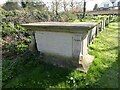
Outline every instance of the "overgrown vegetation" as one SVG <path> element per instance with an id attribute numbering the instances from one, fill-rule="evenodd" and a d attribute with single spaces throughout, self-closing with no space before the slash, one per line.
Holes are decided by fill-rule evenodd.
<path id="1" fill-rule="evenodd" d="M 1 13 L 0 11 L 0 13 L 2 17 L 2 21 L 0 22 L 2 29 L 1 27 L 2 37 L 2 52 L 3 52 L 2 54 L 6 56 L 9 55 L 15 55 L 19 54 L 23 52 L 27 49 L 28 45 L 28 44 L 30 41 L 30 35 L 24 30 L 25 29 L 18 24 L 20 23 L 19 20 L 15 20 L 15 18 L 19 18 L 17 17 L 19 14 L 15 12 L 9 11 L 8 12 L 3 10 Z"/>
<path id="2" fill-rule="evenodd" d="M 28 45 L 30 42 L 30 35 L 25 29 L 20 26 L 20 24 L 27 23 L 37 22 L 54 21 L 61 21 L 72 22 L 76 20 L 79 16 L 74 13 L 70 11 L 66 13 L 64 12 L 59 13 L 56 11 L 58 13 L 57 15 L 53 12 L 52 11 L 48 11 L 48 7 L 42 2 L 38 2 L 40 3 L 33 1 L 35 2 L 24 2 L 20 1 L 22 2 L 7 2 L 1 7 L 0 8 L 0 20 L 1 18 L 0 22 L 2 37 L 0 40 L 2 41 L 1 47 L 3 52 L 2 53 L 3 57 L 6 56 L 4 57 L 8 56 L 21 54 L 23 52 L 28 49 Z"/>
<path id="3" fill-rule="evenodd" d="M 82 15 L 77 14 L 72 11 L 68 11 L 64 8 L 67 11 L 65 12 L 58 13 L 57 11 L 50 12 L 44 3 L 38 3 L 36 9 L 36 3 L 32 3 L 22 2 L 22 8 L 18 7 L 18 3 L 14 3 L 12 7 L 11 4 L 12 2 L 4 5 L 3 8 L 0 8 L 0 31 L 2 34 L 1 43 L 0 47 L 2 47 L 2 53 L 3 59 L 2 57 L 3 66 L 2 71 L 3 69 L 3 76 L 2 80 L 3 84 L 3 88 L 42 88 L 40 87 L 47 88 L 55 88 L 53 87 L 60 88 L 88 88 L 92 87 L 99 88 L 104 88 L 108 87 L 111 88 L 118 87 L 118 61 L 117 63 L 118 55 L 117 57 L 118 51 L 117 52 L 118 46 L 117 40 L 118 36 L 118 26 L 116 21 L 120 21 L 119 17 L 112 17 L 111 19 L 113 23 L 110 24 L 99 36 L 95 38 L 95 43 L 89 47 L 89 52 L 90 54 L 95 56 L 95 59 L 89 70 L 87 74 L 74 70 L 72 71 L 57 67 L 51 65 L 40 61 L 40 58 L 44 60 L 44 56 L 41 55 L 41 53 L 34 54 L 28 50 L 28 46 L 31 40 L 31 36 L 30 35 L 24 28 L 19 25 L 22 23 L 41 22 L 47 21 L 74 22 L 94 21 L 95 22 L 100 20 L 104 17 L 99 16 L 97 17 L 88 16 L 85 18 L 81 20 Z"/>
<path id="4" fill-rule="evenodd" d="M 117 23 L 111 23 L 99 36 L 95 38 L 95 40 L 94 44 L 90 45 L 89 50 L 89 52 L 90 54 L 95 56 L 95 59 L 90 68 L 87 74 L 74 70 L 75 71 L 70 71 L 65 69 L 56 67 L 45 63 L 40 61 L 40 59 L 44 59 L 43 55 L 37 56 L 29 51 L 19 56 L 15 56 L 7 58 L 3 58 L 3 88 L 42 88 L 40 87 L 47 88 L 92 88 L 117 88 L 118 86 L 118 40 L 117 42 L 118 34 L 118 27 Z"/>

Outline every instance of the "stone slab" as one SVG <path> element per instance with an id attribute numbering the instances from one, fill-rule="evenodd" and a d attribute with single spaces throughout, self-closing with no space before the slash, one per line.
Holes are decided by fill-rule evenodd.
<path id="1" fill-rule="evenodd" d="M 78 22 L 80 23 L 76 22 L 39 22 L 37 23 L 32 23 L 24 24 L 20 25 L 23 26 L 29 30 L 30 31 L 44 31 L 59 32 L 70 32 L 75 33 L 76 31 L 76 33 L 80 32 L 84 32 L 89 30 L 95 26 L 97 25 L 97 23 L 91 22 Z"/>

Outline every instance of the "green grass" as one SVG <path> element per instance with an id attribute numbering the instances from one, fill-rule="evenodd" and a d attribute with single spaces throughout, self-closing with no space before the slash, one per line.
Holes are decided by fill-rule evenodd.
<path id="1" fill-rule="evenodd" d="M 96 88 L 117 88 L 118 86 L 118 26 L 117 22 L 112 22 L 114 23 L 110 23 L 109 26 L 96 37 L 95 40 L 94 44 L 90 45 L 89 50 L 89 54 L 96 56 L 87 74 L 74 70 L 72 71 L 57 67 L 50 64 L 46 64 L 46 63 L 40 61 L 40 59 L 44 59 L 44 57 L 38 58 L 37 59 L 37 55 L 35 55 L 29 52 L 26 52 L 26 54 L 17 57 L 13 56 L 14 57 L 3 58 L 3 88 L 48 88 L 91 88 L 89 87 Z"/>

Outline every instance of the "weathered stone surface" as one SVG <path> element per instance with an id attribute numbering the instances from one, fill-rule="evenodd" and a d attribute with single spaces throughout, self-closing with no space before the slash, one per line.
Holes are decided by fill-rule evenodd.
<path id="1" fill-rule="evenodd" d="M 40 23 L 36 23 L 22 24 L 22 26 L 23 26 L 29 30 L 30 32 L 30 30 L 33 31 L 43 31 L 58 32 L 66 32 L 75 33 L 79 33 L 89 31 L 89 29 L 93 28 L 96 24 L 97 26 L 97 23 L 89 22 L 85 23 L 87 22 L 82 22 L 78 23 L 74 22 L 75 23 L 71 22 L 38 22 Z"/>
<path id="2" fill-rule="evenodd" d="M 89 45 L 94 42 L 94 40 L 97 30 L 97 26 L 95 26 L 95 27 L 91 29 L 88 33 L 88 45 Z"/>
<path id="3" fill-rule="evenodd" d="M 56 32 L 50 32 L 40 31 L 36 31 L 35 34 L 36 41 L 37 43 L 37 47 L 39 51 L 46 53 L 51 53 L 60 55 L 65 56 L 72 57 L 73 52 L 72 51 L 72 37 L 75 36 L 71 33 L 64 33 L 58 32 L 60 33 Z"/>
<path id="4" fill-rule="evenodd" d="M 35 32 L 32 37 L 32 41 L 30 46 L 32 46 L 31 50 L 35 51 L 34 50 L 37 45 L 38 52 L 39 51 L 45 54 L 44 60 L 43 61 L 57 65 L 61 67 L 71 68 L 75 68 L 81 71 L 87 72 L 88 69 L 91 63 L 94 58 L 92 56 L 88 55 L 88 41 L 91 42 L 93 42 L 95 35 L 96 31 L 96 27 L 97 23 L 90 23 L 92 22 L 84 23 L 79 23 L 61 22 L 43 22 L 39 23 L 35 23 L 25 24 L 22 25 L 30 31 L 34 31 Z M 51 58 L 48 58 L 49 57 Z"/>
<path id="5" fill-rule="evenodd" d="M 88 70 L 90 66 L 94 59 L 94 56 L 90 55 L 86 55 L 86 57 L 85 55 L 82 61 L 79 61 L 79 64 L 82 66 L 76 69 L 87 73 Z"/>
<path id="6" fill-rule="evenodd" d="M 35 32 L 31 31 L 33 32 L 30 32 L 31 36 L 31 43 L 29 45 L 29 50 L 36 53 L 37 51 L 38 53 L 38 50 L 36 46 L 37 45 L 36 42 L 37 44 L 35 36 Z"/>

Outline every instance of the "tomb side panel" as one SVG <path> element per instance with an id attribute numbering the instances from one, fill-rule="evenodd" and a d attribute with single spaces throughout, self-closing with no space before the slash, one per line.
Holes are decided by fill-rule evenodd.
<path id="1" fill-rule="evenodd" d="M 37 44 L 38 51 L 44 52 L 48 53 L 61 55 L 63 56 L 72 57 L 72 38 L 73 34 L 71 33 L 54 32 L 37 31 L 36 31 L 35 35 Z"/>

